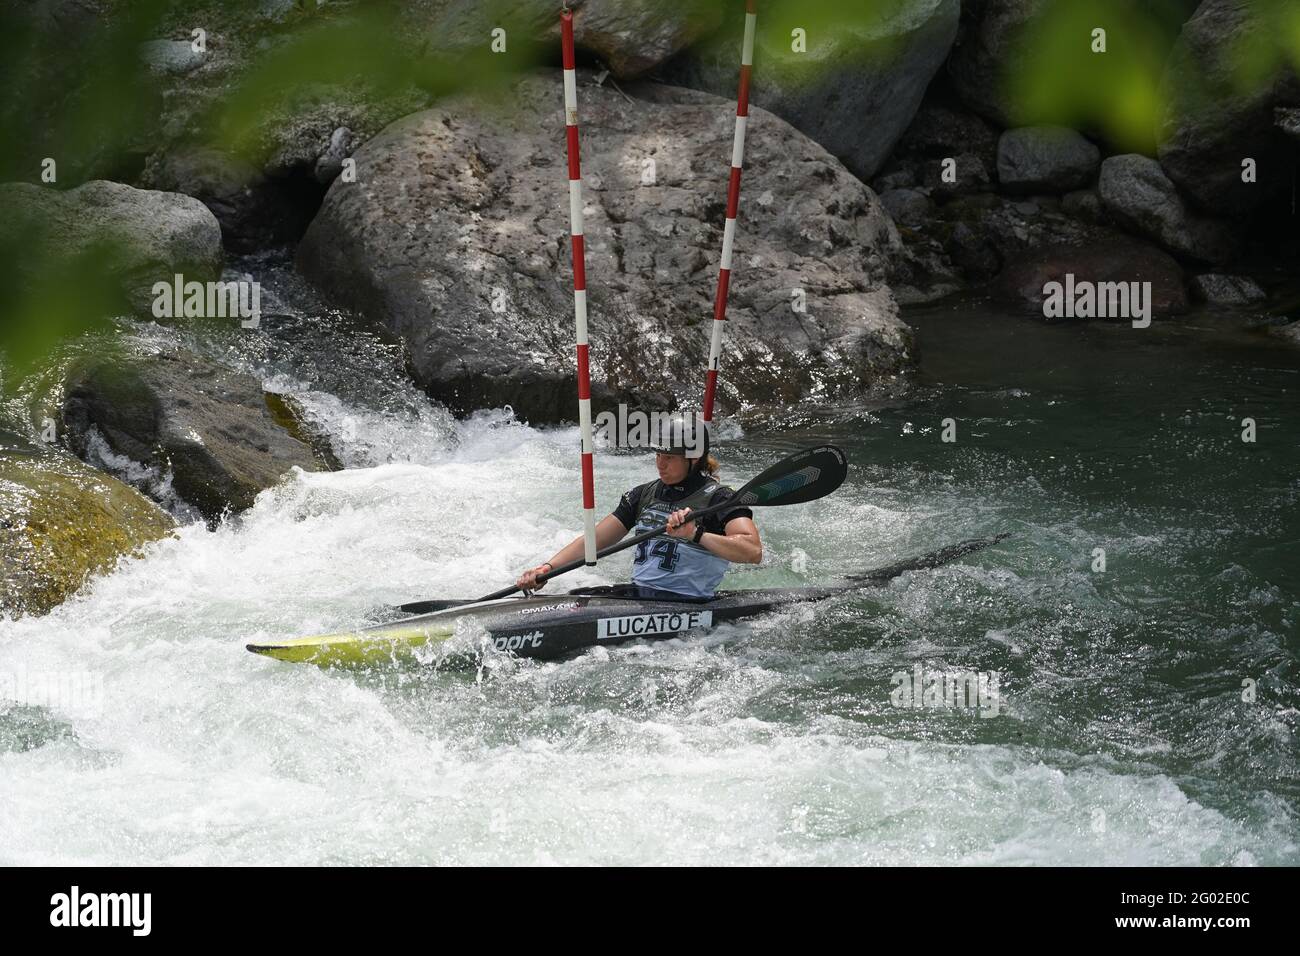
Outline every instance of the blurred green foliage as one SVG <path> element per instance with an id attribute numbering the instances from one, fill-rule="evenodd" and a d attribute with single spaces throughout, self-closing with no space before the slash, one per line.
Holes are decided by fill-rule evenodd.
<path id="1" fill-rule="evenodd" d="M 0 385 L 7 392 L 25 375 L 40 368 L 61 342 L 110 325 L 110 316 L 127 311 L 127 303 L 114 268 L 121 259 L 120 251 L 107 241 L 76 250 L 60 246 L 53 236 L 42 235 L 39 224 L 28 224 L 26 229 L 5 228 L 0 236 L 0 288 L 4 288 L 3 313 L 0 317 Z"/>
<path id="2" fill-rule="evenodd" d="M 872 66 L 886 65 L 900 48 L 898 32 L 889 25 L 908 7 L 917 5 L 911 0 L 758 0 L 755 36 L 755 80 L 760 82 L 765 77 L 779 77 L 783 85 L 818 82 L 855 61 Z M 738 75 L 744 22 L 744 0 L 723 3 L 726 11 L 719 34 L 703 42 L 710 55 L 725 64 L 734 63 Z M 795 30 L 803 31 L 804 52 L 795 50 Z M 833 60 L 825 55 L 833 49 L 835 56 Z"/>
<path id="3" fill-rule="evenodd" d="M 41 159 L 52 156 L 59 164 L 62 180 L 75 183 L 90 173 L 105 178 L 124 178 L 140 165 L 139 145 L 152 107 L 148 79 L 140 64 L 139 45 L 156 36 L 156 27 L 167 5 L 165 0 L 106 0 L 100 5 L 68 0 L 10 5 L 0 37 L 0 82 L 4 93 L 0 105 L 0 128 L 4 129 L 6 148 L 0 152 L 0 179 L 36 182 Z"/>
<path id="4" fill-rule="evenodd" d="M 1045 5 L 1039 16 L 1030 21 L 1018 38 L 1019 57 L 1007 69 L 1005 94 L 1022 125 L 1060 125 L 1086 130 L 1103 137 L 1120 150 L 1153 154 L 1157 127 L 1164 110 L 1163 83 L 1168 55 L 1179 33 L 1185 12 L 1182 4 L 1171 0 L 1136 3 L 1131 0 L 1091 0 L 1087 4 L 1060 0 Z M 1105 52 L 1094 52 L 1094 30 L 1104 30 Z"/>
<path id="5" fill-rule="evenodd" d="M 558 62 L 557 23 L 559 5 L 519 0 L 281 0 L 9 0 L 0 34 L 1 179 L 38 183 L 42 158 L 57 160 L 61 190 L 93 177 L 136 182 L 150 153 L 181 142 L 235 152 L 256 166 L 276 144 L 275 135 L 311 107 L 344 100 L 371 107 L 375 125 L 448 94 L 471 89 L 509 109 L 508 81 L 521 70 Z M 1009 94 L 1023 122 L 1070 125 L 1102 136 L 1119 148 L 1151 152 L 1168 89 L 1162 86 L 1169 52 L 1190 9 L 1185 0 L 1051 0 L 1022 33 L 1018 56 L 1006 65 Z M 29 365 L 59 339 L 94 326 L 123 307 L 111 249 L 60 250 L 57 238 L 11 232 L 0 244 L 0 347 L 14 364 Z M 899 34 L 893 26 L 917 10 L 914 0 L 759 0 L 756 72 L 781 74 L 793 82 L 817 82 L 825 69 L 845 70 L 845 57 L 887 64 Z M 1300 0 L 1252 0 L 1250 7 L 1260 23 L 1229 50 L 1237 83 L 1247 90 L 1272 83 L 1284 67 L 1300 65 Z M 154 40 L 190 41 L 196 27 L 205 30 L 207 49 L 201 65 L 187 73 L 150 72 L 140 46 Z M 726 0 L 722 30 L 705 45 L 738 63 L 744 0 Z M 507 29 L 507 53 L 490 50 L 491 28 Z M 798 27 L 807 32 L 808 54 L 791 50 L 791 32 Z M 1091 52 L 1092 29 L 1107 30 L 1107 53 Z M 834 63 L 822 56 L 826 36 L 837 39 Z M 682 0 L 693 8 L 715 0 Z"/>
<path id="6" fill-rule="evenodd" d="M 1259 28 L 1244 34 L 1228 52 L 1233 66 L 1233 76 L 1237 90 L 1243 92 L 1259 90 L 1269 87 L 1288 69 L 1300 74 L 1300 3 L 1295 0 L 1253 0 L 1252 6 Z"/>
<path id="7" fill-rule="evenodd" d="M 40 184 L 43 159 L 55 160 L 58 180 L 48 188 L 67 189 L 94 177 L 137 182 L 149 154 L 161 146 L 181 144 L 214 147 L 260 165 L 274 141 L 274 130 L 291 127 L 299 111 L 338 101 L 371 104 L 398 97 L 407 111 L 459 90 L 500 95 L 511 75 L 548 60 L 558 60 L 558 50 L 538 44 L 538 30 L 513 28 L 520 3 L 498 0 L 487 3 L 410 3 L 399 0 L 317 4 L 312 0 L 198 0 L 43 0 L 15 7 L 9 3 L 0 40 L 0 118 L 6 147 L 0 151 L 0 179 Z M 119 275 L 120 251 L 104 243 L 75 250 L 36 223 L 10 223 L 0 233 L 0 359 L 7 365 L 6 386 L 36 365 L 62 340 L 105 326 L 107 317 L 127 312 Z M 178 74 L 150 71 L 141 45 L 156 39 L 193 42 L 193 30 L 202 28 L 206 50 L 198 68 Z M 510 26 L 505 54 L 489 50 L 491 25 Z M 542 12 L 547 20 L 558 19 L 558 7 Z M 392 118 L 379 107 L 379 123 Z"/>

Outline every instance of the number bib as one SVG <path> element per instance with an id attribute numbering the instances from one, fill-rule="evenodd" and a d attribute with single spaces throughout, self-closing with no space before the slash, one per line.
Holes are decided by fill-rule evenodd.
<path id="1" fill-rule="evenodd" d="M 635 550 L 632 574 L 633 583 L 693 597 L 712 597 L 730 563 L 691 541 L 663 535 L 638 544 Z M 671 513 L 682 508 L 700 509 L 708 506 L 711 496 L 721 487 L 716 481 L 708 481 L 700 489 L 674 502 L 660 497 L 662 482 L 654 481 L 643 491 L 634 533 L 642 533 L 653 528 L 662 527 Z"/>

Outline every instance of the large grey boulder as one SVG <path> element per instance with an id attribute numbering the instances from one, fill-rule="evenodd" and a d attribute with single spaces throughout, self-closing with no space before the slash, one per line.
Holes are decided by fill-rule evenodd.
<path id="1" fill-rule="evenodd" d="M 220 228 L 213 214 L 198 200 L 177 193 L 138 189 L 110 181 L 93 181 L 67 191 L 24 183 L 0 183 L 0 245 L 21 248 L 21 261 L 14 264 L 17 273 L 36 282 L 49 282 L 51 270 L 72 269 L 65 280 L 89 291 L 110 282 L 126 306 L 143 315 L 150 314 L 153 298 L 152 285 L 160 281 L 171 282 L 174 274 L 181 273 L 188 280 L 208 281 L 219 276 L 223 257 Z M 87 303 L 87 309 L 109 303 Z"/>
<path id="2" fill-rule="evenodd" d="M 274 485 L 294 467 L 309 471 L 321 469 L 310 447 L 281 422 L 257 378 L 225 368 L 184 349 L 82 358 L 68 371 L 62 415 L 62 433 L 79 458 L 127 478 L 156 500 L 174 506 L 191 505 L 212 524 L 229 511 L 238 512 L 251 507 L 257 494 Z"/>
<path id="3" fill-rule="evenodd" d="M 1025 193 L 1057 192 L 1062 193 L 1087 185 L 1097 172 L 1100 162 L 1100 150 L 1074 129 L 1052 126 L 1018 128 L 1005 131 L 999 139 L 997 165 L 999 182 L 1006 191 Z"/>
<path id="4" fill-rule="evenodd" d="M 220 225 L 224 246 L 233 252 L 249 252 L 298 239 L 302 234 L 310 218 L 282 187 L 237 155 L 213 148 L 183 147 L 155 156 L 146 170 L 144 178 L 147 184 L 157 189 L 183 193 L 199 200 L 213 213 Z"/>
<path id="5" fill-rule="evenodd" d="M 1022 41 L 1027 27 L 1050 6 L 1051 0 L 966 0 L 962 12 L 962 28 L 947 66 L 955 88 L 964 103 L 978 114 L 1004 128 L 1018 125 L 1021 120 L 1019 105 L 1014 101 L 1017 75 L 1022 57 Z"/>
<path id="6" fill-rule="evenodd" d="M 575 47 L 600 59 L 619 79 L 641 76 L 721 25 L 726 13 L 743 20 L 743 5 L 723 5 L 711 0 L 679 0 L 670 4 L 657 0 L 572 0 Z M 427 18 L 429 34 L 442 49 L 486 48 L 495 29 L 505 29 L 505 42 L 538 43 L 559 53 L 559 5 L 551 0 L 507 0 L 503 3 L 485 4 L 478 0 L 445 0 L 428 5 L 434 12 Z"/>
<path id="7" fill-rule="evenodd" d="M 834 23 L 808 17 L 807 53 L 792 52 L 789 17 L 758 15 L 750 102 L 782 117 L 835 155 L 860 179 L 867 181 L 880 169 L 916 114 L 926 88 L 943 63 L 955 37 L 960 11 L 960 0 L 902 0 L 885 8 L 878 5 L 848 5 L 837 11 Z M 660 75 L 669 82 L 736 99 L 743 16 L 730 16 L 723 31 L 669 63 Z"/>
<path id="8" fill-rule="evenodd" d="M 1256 5 L 1238 0 L 1205 0 L 1185 26 L 1170 56 L 1162 90 L 1166 107 L 1158 132 L 1160 162 L 1169 178 L 1206 210 L 1221 216 L 1240 218 L 1290 193 L 1294 170 L 1293 144 L 1277 121 L 1276 107 L 1300 107 L 1300 83 L 1290 68 L 1259 76 L 1254 83 L 1243 85 L 1239 59 L 1249 63 L 1271 52 L 1277 41 L 1265 32 L 1276 27 L 1263 19 Z M 1255 160 L 1257 182 L 1243 182 L 1243 159 Z"/>
<path id="9" fill-rule="evenodd" d="M 1229 260 L 1237 249 L 1238 237 L 1229 223 L 1196 214 L 1190 209 L 1156 160 L 1135 153 L 1108 157 L 1102 164 L 1098 185 L 1099 195 L 1108 213 L 1117 223 L 1155 241 L 1174 253 L 1199 262 L 1218 263 Z"/>
<path id="10" fill-rule="evenodd" d="M 357 152 L 358 182 L 335 182 L 298 250 L 301 271 L 335 300 L 382 323 L 406 341 L 419 385 L 457 410 L 508 404 L 533 421 L 571 420 L 576 412 L 568 199 L 561 90 L 556 76 L 523 78 L 500 111 L 470 99 L 457 99 L 395 123 Z M 593 391 L 597 399 L 657 403 L 698 401 L 702 392 L 720 247 L 734 116 L 726 101 L 694 91 L 651 84 L 627 87 L 630 98 L 579 73 Z M 827 152 L 770 113 L 754 108 L 751 118 L 721 379 L 726 413 L 743 405 L 791 402 L 823 389 L 857 391 L 911 363 L 911 340 L 883 278 L 902 250 L 897 231 L 873 194 Z"/>
<path id="11" fill-rule="evenodd" d="M 1105 4 L 1065 0 L 964 0 L 960 28 L 947 68 L 955 90 L 967 106 L 1003 128 L 1045 123 L 1063 123 L 1085 129 L 1095 126 L 1133 149 L 1154 149 L 1154 134 L 1140 112 L 1155 92 L 1164 59 L 1198 0 L 1109 0 Z M 1093 29 L 1107 30 L 1106 52 L 1093 51 Z M 1124 108 L 1115 107 L 1114 98 L 1125 98 Z M 1127 109 L 1138 108 L 1136 116 L 1127 115 Z"/>

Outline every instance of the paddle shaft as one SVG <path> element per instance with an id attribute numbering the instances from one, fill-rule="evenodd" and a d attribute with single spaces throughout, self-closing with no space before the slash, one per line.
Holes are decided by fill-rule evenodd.
<path id="1" fill-rule="evenodd" d="M 661 526 L 633 536 L 597 551 L 597 558 L 602 558 L 618 552 L 665 533 L 666 526 Z M 585 565 L 585 559 L 575 559 L 552 569 L 547 575 L 538 577 L 538 586 L 554 578 Z M 690 512 L 683 524 L 689 523 L 699 518 L 737 506 L 732 499 L 700 510 Z M 484 601 L 507 597 L 523 589 L 516 585 L 493 592 L 478 599 Z"/>
<path id="2" fill-rule="evenodd" d="M 847 473 L 847 461 L 842 451 L 834 446 L 824 445 L 800 451 L 774 464 L 747 483 L 724 502 L 688 513 L 687 523 L 728 508 L 789 505 L 816 500 L 836 490 L 843 482 Z M 636 545 L 664 533 L 666 529 L 663 525 L 597 551 L 597 557 L 603 557 Z M 401 605 L 399 609 L 410 613 L 420 613 L 466 602 L 422 601 Z M 544 582 L 587 564 L 585 558 L 564 564 L 538 580 Z M 524 589 L 516 585 L 494 592 L 477 600 L 484 601 L 507 597 Z"/>

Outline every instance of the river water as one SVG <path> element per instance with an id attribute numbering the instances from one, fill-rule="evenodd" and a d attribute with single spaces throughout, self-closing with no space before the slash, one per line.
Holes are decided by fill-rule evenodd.
<path id="1" fill-rule="evenodd" d="M 722 430 L 723 476 L 738 484 L 789 450 L 826 439 L 843 445 L 853 466 L 846 486 L 823 502 L 757 513 L 768 552 L 763 567 L 731 573 L 729 587 L 817 583 L 973 536 L 1013 532 L 998 548 L 846 598 L 794 607 L 693 638 L 597 649 L 564 662 L 536 663 L 499 654 L 458 666 L 358 673 L 279 663 L 244 652 L 245 642 L 351 627 L 388 602 L 491 591 L 568 540 L 580 527 L 576 430 L 528 428 L 502 409 L 457 421 L 406 385 L 395 350 L 325 311 L 286 305 L 256 333 L 200 346 L 258 372 L 273 390 L 294 393 L 349 467 L 334 474 L 298 474 L 216 532 L 192 523 L 46 617 L 0 622 L 0 674 L 87 674 L 98 691 L 77 707 L 0 705 L 0 864 L 168 864 L 377 863 L 1300 864 L 1300 671 L 1300 445 L 1296 422 L 1300 360 L 1248 333 L 1233 316 L 1199 315 L 1143 331 L 1097 323 L 1046 327 L 972 303 L 915 311 L 923 370 L 901 398 Z M 991 691 L 976 707 L 898 706 L 900 683 L 918 670 L 981 676 Z M 648 455 L 597 455 L 597 505 L 607 512 L 623 490 L 654 475 Z M 565 587 L 623 579 L 625 556 L 568 577 Z M 1256 442 L 1242 442 L 1243 418 L 1256 421 Z M 281 275 L 286 300 L 304 295 Z"/>

